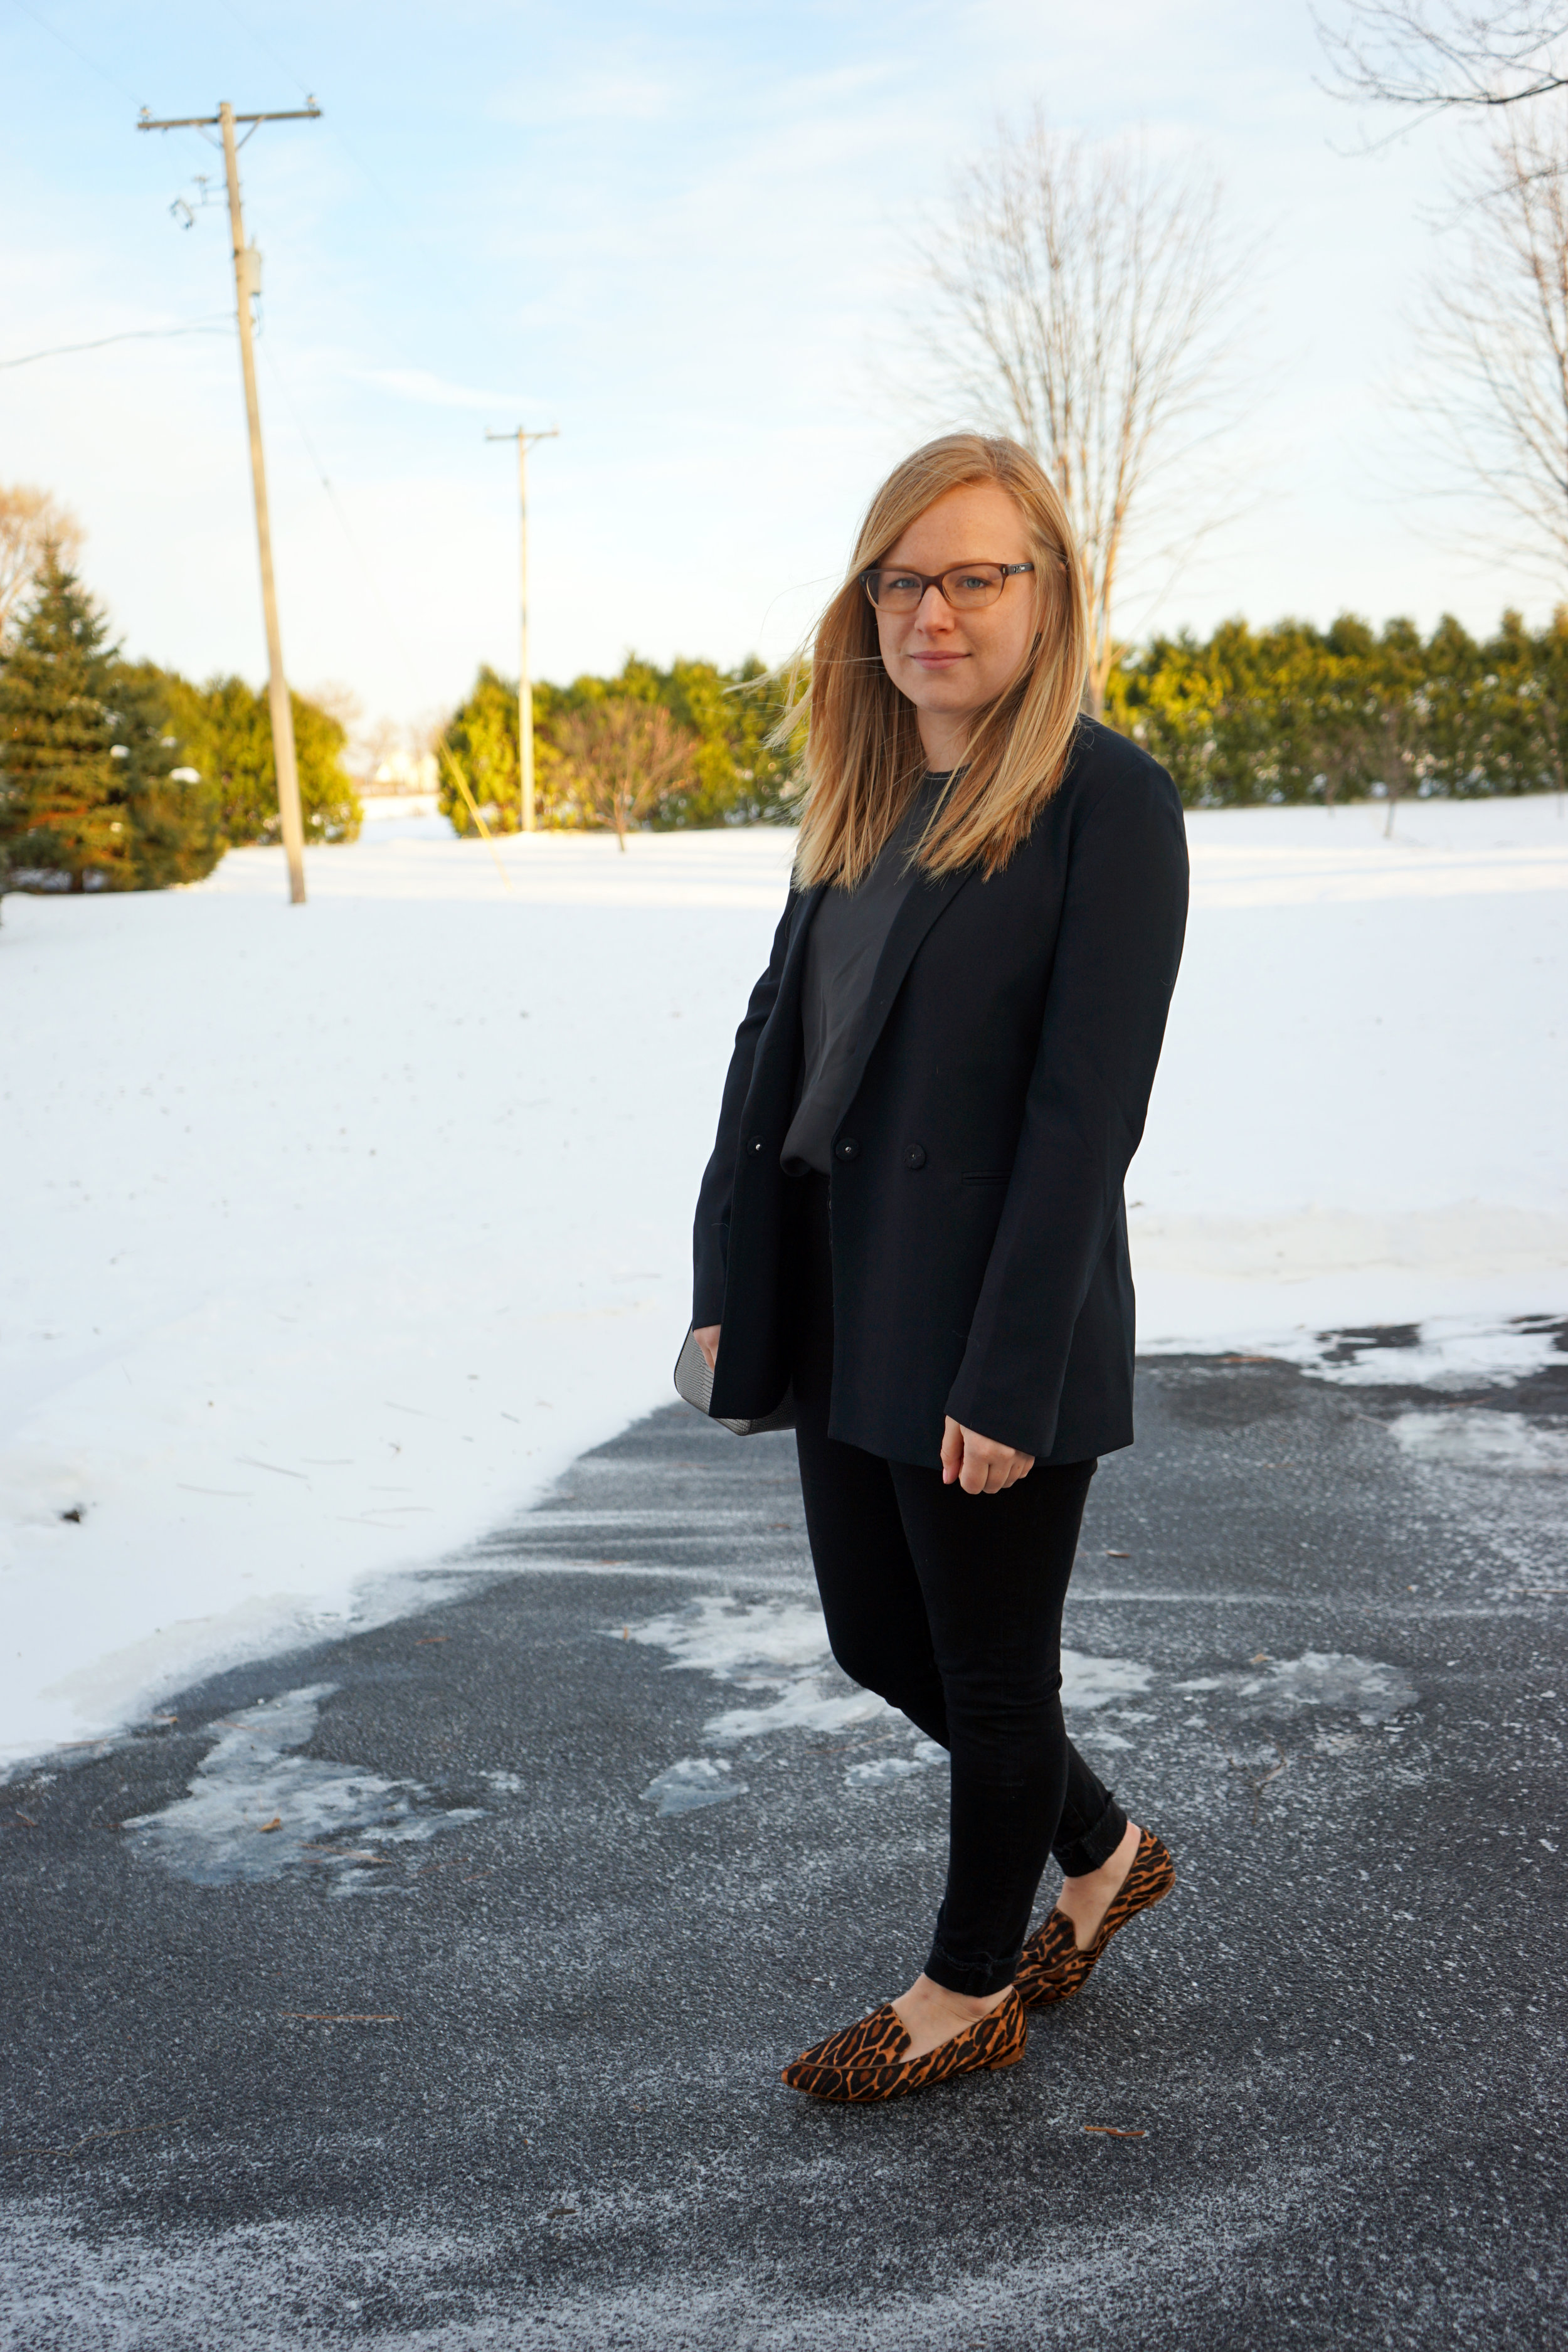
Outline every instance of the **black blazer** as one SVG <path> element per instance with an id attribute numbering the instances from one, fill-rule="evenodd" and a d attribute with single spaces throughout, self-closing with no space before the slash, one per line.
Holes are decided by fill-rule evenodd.
<path id="1" fill-rule="evenodd" d="M 987 1437 L 1062 1464 L 1130 1444 L 1135 1315 L 1121 1184 L 1141 1137 L 1184 940 L 1188 866 L 1181 803 L 1168 773 L 1134 745 L 1100 724 L 1084 719 L 1064 781 L 1006 867 L 987 881 L 975 873 L 911 883 L 880 956 L 844 1114 L 835 1134 L 830 1200 L 836 1326 L 830 1434 L 889 1459 L 935 1465 L 946 1413 Z M 796 1098 L 803 1046 L 800 994 L 806 934 L 823 891 L 790 892 L 769 961 L 738 1032 L 695 1223 L 694 1323 L 723 1325 L 710 1410 L 728 1418 L 765 1415 L 789 1382 L 781 1249 L 787 1191 L 779 1156 Z"/>

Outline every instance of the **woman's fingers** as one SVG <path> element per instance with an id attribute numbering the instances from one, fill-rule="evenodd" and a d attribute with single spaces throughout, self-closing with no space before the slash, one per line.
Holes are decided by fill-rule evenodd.
<path id="1" fill-rule="evenodd" d="M 971 1432 L 963 1431 L 963 1464 L 960 1482 L 965 1493 L 977 1495 L 1001 1492 L 1006 1482 L 1012 1450 L 1002 1448 Z"/>
<path id="2" fill-rule="evenodd" d="M 976 1495 L 1002 1493 L 1026 1475 L 1035 1464 L 1033 1456 L 984 1437 L 961 1425 L 950 1416 L 945 1418 L 941 1455 L 944 1486 L 958 1482 L 965 1494 Z"/>

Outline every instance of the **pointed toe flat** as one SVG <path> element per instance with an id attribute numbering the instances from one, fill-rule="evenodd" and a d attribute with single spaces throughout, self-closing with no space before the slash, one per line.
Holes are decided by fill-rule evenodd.
<path id="1" fill-rule="evenodd" d="M 1173 1861 L 1162 1841 L 1145 1829 L 1128 1875 L 1115 1895 L 1090 1945 L 1079 1948 L 1072 1921 L 1057 1909 L 1024 1945 L 1014 1986 L 1026 2008 L 1063 2001 L 1079 1991 L 1111 1937 L 1135 1916 L 1163 1899 L 1175 1882 Z"/>
<path id="2" fill-rule="evenodd" d="M 782 2071 L 782 2080 L 789 2087 L 819 2099 L 854 2104 L 887 2101 L 965 2074 L 1010 2067 L 1024 2058 L 1027 2030 L 1026 2010 L 1016 1987 L 995 2009 L 935 2049 L 916 2059 L 905 2059 L 910 2037 L 890 2004 L 885 2004 L 867 2017 L 812 2047 Z"/>

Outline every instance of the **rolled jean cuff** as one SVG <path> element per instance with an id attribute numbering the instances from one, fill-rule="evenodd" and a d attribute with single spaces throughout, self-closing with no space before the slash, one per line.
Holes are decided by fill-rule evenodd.
<path id="1" fill-rule="evenodd" d="M 1019 1956 L 1016 1951 L 1009 1959 L 997 1963 L 984 1957 L 969 1963 L 956 1962 L 946 1953 L 940 1941 L 934 1941 L 924 1969 L 925 1975 L 936 1983 L 955 1993 L 971 1998 L 983 1998 L 1005 1990 L 1014 1980 Z"/>
<path id="2" fill-rule="evenodd" d="M 1129 1819 L 1114 1797 L 1108 1796 L 1105 1810 L 1092 1827 L 1068 1843 L 1058 1843 L 1053 1849 L 1054 1857 L 1066 1876 L 1079 1876 L 1094 1871 L 1110 1859 L 1125 1834 Z"/>

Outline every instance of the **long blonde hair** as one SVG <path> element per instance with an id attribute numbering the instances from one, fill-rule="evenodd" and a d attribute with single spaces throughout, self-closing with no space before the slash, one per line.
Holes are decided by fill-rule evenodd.
<path id="1" fill-rule="evenodd" d="M 990 480 L 1009 493 L 1024 519 L 1034 562 L 1035 631 L 1019 674 L 974 720 L 956 777 L 921 839 L 912 862 L 935 876 L 978 865 L 987 877 L 1006 863 L 1062 779 L 1076 731 L 1088 664 L 1088 621 L 1081 568 L 1064 502 L 1048 476 L 1026 449 L 1008 439 L 959 432 L 928 443 L 897 467 L 875 495 L 863 521 L 847 577 L 822 615 L 811 656 L 810 682 L 780 725 L 781 738 L 805 717 L 808 728 L 803 761 L 805 801 L 795 865 L 797 887 L 832 881 L 850 887 L 863 877 L 896 827 L 926 766 L 914 707 L 891 681 L 880 659 L 875 611 L 861 582 L 916 520 L 950 489 Z"/>

